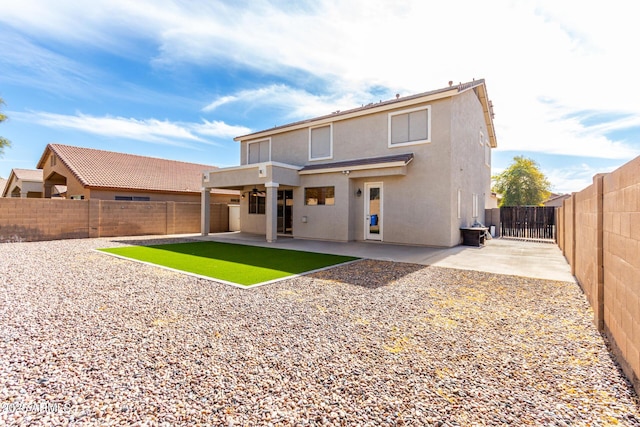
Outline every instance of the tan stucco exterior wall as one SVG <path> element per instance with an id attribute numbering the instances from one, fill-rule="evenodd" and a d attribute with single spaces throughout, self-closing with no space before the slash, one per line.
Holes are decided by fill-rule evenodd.
<path id="1" fill-rule="evenodd" d="M 381 169 L 364 171 L 354 171 L 348 176 L 340 172 L 300 175 L 300 187 L 294 187 L 293 226 L 293 237 L 330 240 L 365 240 L 365 195 L 359 198 L 354 195 L 359 187 L 363 192 L 366 182 L 380 182 L 383 186 L 383 236 L 385 242 L 450 247 L 458 244 L 460 240 L 459 227 L 470 225 L 474 222 L 471 215 L 472 193 L 478 194 L 478 221 L 484 222 L 485 199 L 490 192 L 490 166 L 485 165 L 485 148 L 478 143 L 480 132 L 489 140 L 480 102 L 472 90 L 458 96 L 339 121 L 332 123 L 333 139 L 333 158 L 317 161 L 309 161 L 309 128 L 299 129 L 271 136 L 271 161 L 300 166 L 410 153 L 414 153 L 414 160 L 402 171 Z M 388 146 L 389 113 L 427 105 L 431 107 L 431 142 L 393 147 Z M 336 201 L 334 206 L 304 206 L 304 187 L 335 186 Z M 241 204 L 241 222 L 243 232 L 265 233 L 265 215 L 248 214 L 248 207 L 245 199 Z M 457 188 L 462 189 L 462 218 L 457 219 Z M 241 164 L 247 164 L 247 141 L 241 144 Z M 247 185 L 243 191 L 250 191 L 253 186 Z M 238 171 L 228 171 L 230 176 Z"/>
<path id="2" fill-rule="evenodd" d="M 452 143 L 451 160 L 450 217 L 454 219 L 454 225 L 451 229 L 451 240 L 459 238 L 459 227 L 471 226 L 476 220 L 485 225 L 485 211 L 487 198 L 491 196 L 491 163 L 487 164 L 485 160 L 485 151 L 489 137 L 480 102 L 472 90 L 452 98 L 451 119 L 451 139 Z M 477 194 L 478 204 L 478 215 L 475 220 L 472 214 L 473 206 L 473 194 Z M 460 218 L 458 218 L 458 190 L 460 190 Z M 479 142 L 482 134 L 482 144 Z"/>

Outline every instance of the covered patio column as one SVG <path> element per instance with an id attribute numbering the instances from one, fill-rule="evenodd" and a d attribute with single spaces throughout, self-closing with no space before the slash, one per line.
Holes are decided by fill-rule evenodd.
<path id="1" fill-rule="evenodd" d="M 209 233 L 210 227 L 210 189 L 206 187 L 202 189 L 201 198 L 201 235 L 206 237 Z"/>
<path id="2" fill-rule="evenodd" d="M 269 182 L 265 184 L 266 190 L 266 204 L 265 208 L 266 218 L 266 238 L 267 242 L 275 242 L 277 239 L 277 190 L 280 184 L 273 182 Z"/>

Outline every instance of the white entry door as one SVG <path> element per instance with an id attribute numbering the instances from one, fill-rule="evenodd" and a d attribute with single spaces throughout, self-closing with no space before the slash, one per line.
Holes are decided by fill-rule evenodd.
<path id="1" fill-rule="evenodd" d="M 365 228 L 365 239 L 382 241 L 384 217 L 383 216 L 383 190 L 382 183 L 365 183 Z"/>

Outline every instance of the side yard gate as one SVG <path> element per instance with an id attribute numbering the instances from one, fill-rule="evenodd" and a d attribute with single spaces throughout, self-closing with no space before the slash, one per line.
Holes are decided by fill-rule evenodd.
<path id="1" fill-rule="evenodd" d="M 513 237 L 527 239 L 544 239 L 555 240 L 556 236 L 555 207 L 548 207 L 527 206 L 523 207 L 500 207 L 501 231 L 501 236 L 506 237 Z"/>

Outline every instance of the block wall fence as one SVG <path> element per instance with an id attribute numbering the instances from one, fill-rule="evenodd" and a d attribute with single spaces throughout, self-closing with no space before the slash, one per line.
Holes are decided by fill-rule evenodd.
<path id="1" fill-rule="evenodd" d="M 81 238 L 108 237 L 140 235 L 162 235 L 200 232 L 200 203 L 192 202 L 146 202 L 93 200 L 38 199 L 0 198 L 0 243 L 7 242 L 34 241 Z M 228 231 L 228 204 L 211 204 L 210 233 Z"/>
<path id="2" fill-rule="evenodd" d="M 594 312 L 594 323 L 608 338 L 619 363 L 636 390 L 640 395 L 640 156 L 612 172 L 594 176 L 592 185 L 566 199 L 562 207 L 558 209 L 558 243 L 570 265 L 572 272 L 583 290 Z"/>

